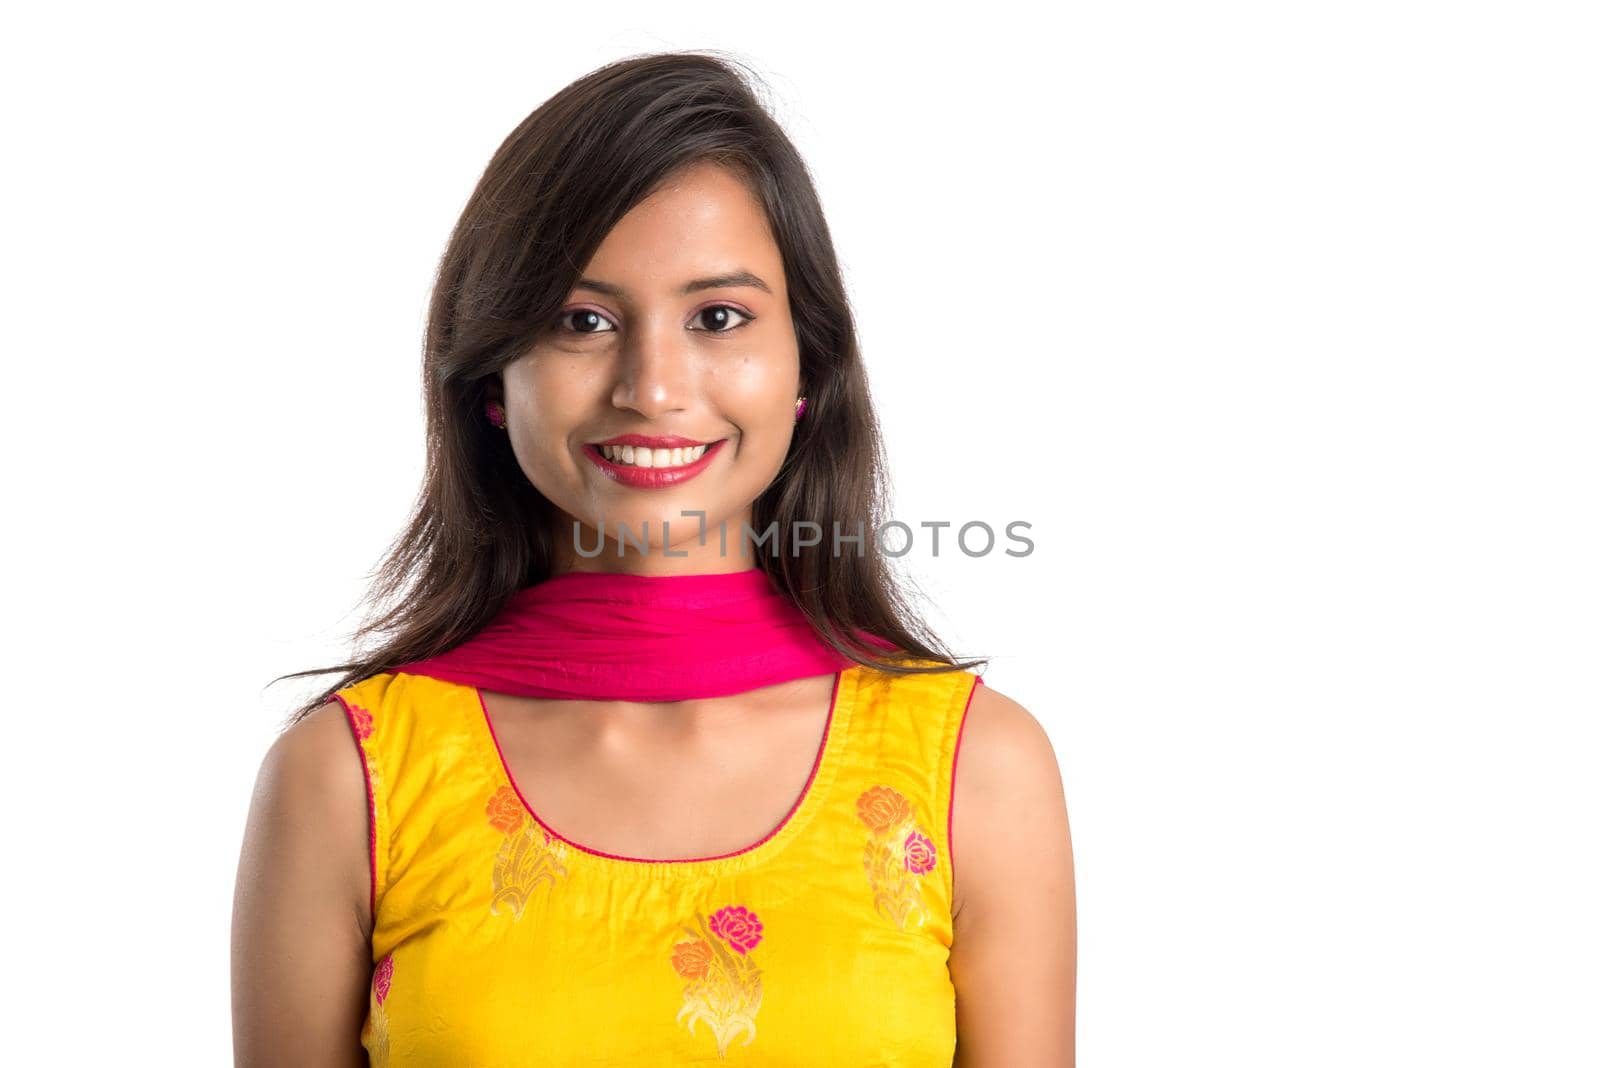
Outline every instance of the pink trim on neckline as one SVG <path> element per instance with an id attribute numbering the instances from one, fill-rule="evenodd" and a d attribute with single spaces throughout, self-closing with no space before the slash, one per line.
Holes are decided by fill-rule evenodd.
<path id="1" fill-rule="evenodd" d="M 757 842 L 729 853 L 706 857 L 680 858 L 638 858 L 609 853 L 583 845 L 560 834 L 538 815 L 523 793 L 505 757 L 480 687 L 472 687 L 478 698 L 483 717 L 493 743 L 501 773 L 511 787 L 529 816 L 552 837 L 585 853 L 612 860 L 638 864 L 689 864 L 728 859 L 752 852 L 773 839 L 787 826 L 812 796 L 812 787 L 834 743 L 834 722 L 845 675 L 850 669 L 846 668 L 836 673 L 822 740 L 818 748 L 811 770 L 799 796 L 777 826 Z"/>

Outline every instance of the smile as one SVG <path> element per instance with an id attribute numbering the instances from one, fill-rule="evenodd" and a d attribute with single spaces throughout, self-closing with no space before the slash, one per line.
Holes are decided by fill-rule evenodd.
<path id="1" fill-rule="evenodd" d="M 707 449 L 707 445 L 666 449 L 662 448 L 652 449 L 627 445 L 597 445 L 607 460 L 617 464 L 647 468 L 668 468 L 679 467 L 699 459 Z"/>
<path id="2" fill-rule="evenodd" d="M 708 466 L 727 439 L 706 443 L 698 443 L 679 438 L 667 439 L 640 439 L 634 443 L 626 437 L 605 443 L 585 443 L 581 450 L 605 475 L 617 482 L 635 488 L 659 488 L 678 484 L 697 475 Z"/>

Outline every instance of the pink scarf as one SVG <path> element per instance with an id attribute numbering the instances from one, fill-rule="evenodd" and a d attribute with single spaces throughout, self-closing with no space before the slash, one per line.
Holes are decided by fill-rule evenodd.
<path id="1" fill-rule="evenodd" d="M 758 567 L 732 573 L 661 576 L 581 572 L 564 573 L 516 592 L 499 614 L 466 642 L 447 652 L 393 669 L 510 695 L 544 698 L 665 702 L 734 694 L 803 677 L 835 673 L 855 663 L 832 650 L 818 637 L 799 608 Z M 893 643 L 862 633 L 866 643 L 892 651 Z"/>

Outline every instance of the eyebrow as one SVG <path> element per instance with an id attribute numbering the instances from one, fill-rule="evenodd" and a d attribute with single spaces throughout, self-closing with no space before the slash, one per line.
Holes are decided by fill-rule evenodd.
<path id="1" fill-rule="evenodd" d="M 728 273 L 694 280 L 685 284 L 680 291 L 684 295 L 707 289 L 738 287 L 753 287 L 769 294 L 773 291 L 760 277 L 747 270 L 740 269 Z M 574 289 L 585 289 L 619 298 L 626 296 L 623 287 L 596 279 L 580 278 L 574 285 Z"/>

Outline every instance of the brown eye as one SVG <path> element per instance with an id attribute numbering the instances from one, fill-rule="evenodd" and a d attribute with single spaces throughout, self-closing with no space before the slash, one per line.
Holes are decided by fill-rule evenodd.
<path id="1" fill-rule="evenodd" d="M 727 333 L 754 319 L 733 306 L 724 305 L 712 305 L 696 313 L 695 319 L 704 324 L 704 332 Z M 739 321 L 733 321 L 736 316 Z"/>
<path id="2" fill-rule="evenodd" d="M 562 314 L 559 324 L 579 334 L 591 334 L 615 331 L 605 316 L 591 309 L 576 309 Z"/>

